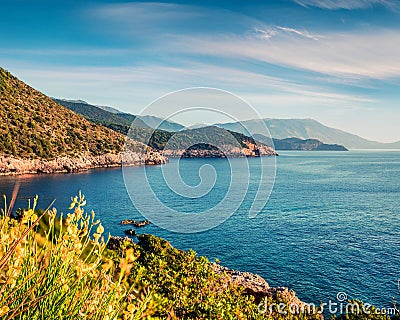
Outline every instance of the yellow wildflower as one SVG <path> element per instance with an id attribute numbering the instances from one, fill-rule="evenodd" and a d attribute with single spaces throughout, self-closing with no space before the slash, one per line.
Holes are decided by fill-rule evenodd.
<path id="1" fill-rule="evenodd" d="M 104 232 L 104 227 L 100 224 L 99 224 L 96 230 L 96 233 L 101 234 Z"/>
<path id="2" fill-rule="evenodd" d="M 9 308 L 8 306 L 4 306 L 0 308 L 0 316 L 2 316 L 8 313 L 10 309 Z"/>
<path id="3" fill-rule="evenodd" d="M 131 316 L 135 310 L 135 306 L 134 305 L 130 303 L 130 305 L 129 303 L 125 311 L 123 311 L 124 317 L 124 319 L 128 319 L 127 316 Z"/>

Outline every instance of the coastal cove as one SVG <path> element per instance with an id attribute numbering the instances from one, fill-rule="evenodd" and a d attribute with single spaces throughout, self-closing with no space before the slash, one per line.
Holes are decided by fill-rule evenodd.
<path id="1" fill-rule="evenodd" d="M 249 219 L 246 210 L 246 200 L 238 211 L 219 227 L 202 233 L 185 235 L 168 232 L 152 224 L 138 231 L 166 238 L 177 248 L 186 250 L 191 248 L 212 260 L 218 258 L 224 266 L 261 275 L 272 286 L 286 286 L 296 291 L 301 300 L 317 303 L 335 298 L 338 291 L 346 292 L 350 298 L 358 298 L 378 306 L 388 306 L 391 302 L 391 297 L 399 297 L 397 282 L 400 277 L 399 233 L 400 221 L 398 209 L 400 169 L 400 151 L 307 152 L 297 152 L 285 151 L 277 159 L 277 173 L 275 186 L 267 206 L 255 219 Z M 16 206 L 25 206 L 27 199 L 39 194 L 39 207 L 46 207 L 55 197 L 58 210 L 67 212 L 70 197 L 82 190 L 88 201 L 87 210 L 93 209 L 101 220 L 107 231 L 116 236 L 124 236 L 125 227 L 120 225 L 122 219 L 143 219 L 133 206 L 126 192 L 120 167 L 94 170 L 73 174 L 6 176 L 0 177 L 0 192 L 10 198 L 14 186 L 17 182 L 21 185 Z M 223 159 L 183 159 L 181 167 L 182 176 L 187 183 L 199 183 L 198 169 L 206 163 L 215 167 L 217 174 L 226 172 L 228 162 Z M 216 201 L 221 198 L 226 190 L 226 180 L 217 181 L 213 196 Z M 190 207 L 201 203 L 178 202 L 173 196 L 170 200 L 178 206 Z M 151 174 L 157 174 L 161 166 L 150 166 L 145 169 Z M 172 197 L 166 189 L 161 196 Z M 171 166 L 177 160 L 171 158 Z M 250 165 L 257 159 L 249 159 Z M 133 172 L 139 168 L 131 167 Z M 153 205 L 149 202 L 149 211 Z"/>

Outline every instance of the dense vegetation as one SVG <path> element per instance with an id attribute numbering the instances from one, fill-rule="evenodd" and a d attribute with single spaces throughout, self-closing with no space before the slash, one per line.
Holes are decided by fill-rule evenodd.
<path id="1" fill-rule="evenodd" d="M 28 158 L 36 158 L 51 159 L 59 156 L 68 155 L 72 156 L 82 152 L 88 152 L 93 155 L 103 154 L 109 152 L 118 152 L 122 150 L 124 139 L 123 135 L 94 123 L 58 104 L 40 92 L 30 87 L 0 67 L 0 108 L 2 120 L 0 124 L 0 155 Z"/>

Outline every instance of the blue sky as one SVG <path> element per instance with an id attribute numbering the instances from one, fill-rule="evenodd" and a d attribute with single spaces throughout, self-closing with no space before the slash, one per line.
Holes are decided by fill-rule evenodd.
<path id="1" fill-rule="evenodd" d="M 2 18 L 0 22 L 0 65 L 41 91 L 55 97 L 86 100 L 90 103 L 113 106 L 127 112 L 138 113 L 150 102 L 168 92 L 194 86 L 214 87 L 230 91 L 249 101 L 263 117 L 284 118 L 314 118 L 328 125 L 352 132 L 367 138 L 387 142 L 400 140 L 400 15 L 400 0 L 293 0 L 271 1 L 179 1 L 175 2 L 73 1 L 6 0 L 2 2 Z M 201 121 L 211 123 L 220 119 L 200 119 L 188 116 L 184 121 L 188 124 Z"/>

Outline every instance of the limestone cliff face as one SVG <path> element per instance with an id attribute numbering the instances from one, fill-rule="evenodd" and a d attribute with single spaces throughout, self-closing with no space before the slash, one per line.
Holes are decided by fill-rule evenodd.
<path id="1" fill-rule="evenodd" d="M 109 153 L 94 156 L 89 153 L 81 153 L 75 157 L 69 156 L 58 157 L 52 160 L 42 159 L 26 159 L 9 156 L 0 156 L 0 175 L 44 173 L 68 173 L 85 171 L 91 169 L 97 168 L 118 167 L 122 165 L 122 159 L 123 157 L 121 153 Z M 154 150 L 153 152 L 148 152 L 145 157 L 140 153 L 134 153 L 124 154 L 124 165 L 155 165 L 167 163 L 168 159 L 164 157 Z"/>

